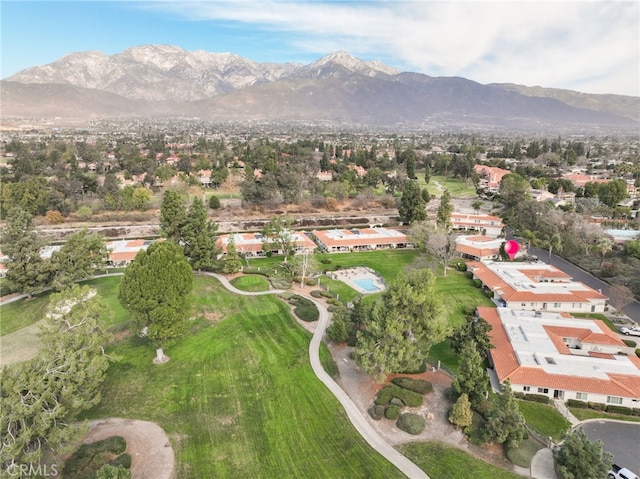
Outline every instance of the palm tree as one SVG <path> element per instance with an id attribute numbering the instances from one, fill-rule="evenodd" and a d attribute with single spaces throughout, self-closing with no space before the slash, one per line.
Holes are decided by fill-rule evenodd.
<path id="1" fill-rule="evenodd" d="M 599 239 L 597 243 L 597 247 L 600 252 L 602 256 L 600 268 L 602 269 L 603 267 L 606 253 L 612 250 L 612 240 L 608 237 L 604 236 Z"/>
<path id="2" fill-rule="evenodd" d="M 483 205 L 483 202 L 479 200 L 475 200 L 471 205 L 477 215 Z"/>
<path id="3" fill-rule="evenodd" d="M 549 260 L 548 262 L 550 263 L 552 252 L 554 248 L 557 252 L 562 252 L 562 239 L 560 235 L 558 234 L 554 234 L 548 239 L 547 243 L 549 250 Z"/>

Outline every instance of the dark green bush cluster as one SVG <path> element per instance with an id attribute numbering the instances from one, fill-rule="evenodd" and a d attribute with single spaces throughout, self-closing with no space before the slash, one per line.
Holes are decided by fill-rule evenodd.
<path id="1" fill-rule="evenodd" d="M 386 407 L 382 405 L 373 405 L 375 406 L 371 406 L 368 410 L 369 415 L 375 420 L 381 420 L 384 416 Z"/>
<path id="2" fill-rule="evenodd" d="M 325 257 L 320 260 L 320 262 L 323 264 L 331 264 L 332 262 L 331 258 L 327 257 Z"/>
<path id="3" fill-rule="evenodd" d="M 538 394 L 525 394 L 523 399 L 528 401 L 541 403 L 543 404 L 547 404 L 550 402 L 549 397 L 544 395 Z"/>
<path id="4" fill-rule="evenodd" d="M 627 347 L 631 347 L 634 348 L 637 344 L 635 341 L 627 339 L 623 339 L 622 341 L 624 342 Z"/>
<path id="5" fill-rule="evenodd" d="M 310 293 L 312 297 L 317 298 L 321 298 L 324 296 L 323 293 L 325 291 L 319 290 L 312 290 Z"/>
<path id="6" fill-rule="evenodd" d="M 602 411 L 606 411 L 606 405 L 604 404 L 592 402 L 588 402 L 588 407 L 591 409 Z"/>
<path id="7" fill-rule="evenodd" d="M 587 402 L 573 399 L 568 399 L 567 402 L 567 406 L 582 409 L 586 409 L 589 407 L 588 406 Z"/>
<path id="8" fill-rule="evenodd" d="M 131 464 L 131 458 L 129 454 L 123 454 L 126 449 L 126 442 L 124 438 L 120 436 L 112 436 L 105 439 L 89 444 L 83 444 L 73 453 L 70 459 L 66 462 L 62 472 L 63 477 L 67 479 L 83 479 L 94 478 L 98 470 L 106 464 L 117 466 L 122 465 L 126 468 L 130 468 Z M 116 455 L 112 461 L 108 459 Z"/>
<path id="9" fill-rule="evenodd" d="M 400 399 L 404 405 L 411 407 L 417 407 L 422 405 L 423 399 L 422 395 L 413 391 L 408 390 L 394 384 L 388 384 L 379 391 L 374 404 L 381 405 L 386 405 L 390 404 L 391 400 L 395 398 Z"/>
<path id="10" fill-rule="evenodd" d="M 385 418 L 392 420 L 393 420 L 397 419 L 400 415 L 402 410 L 401 406 L 395 404 L 391 404 L 386 408 L 385 413 Z"/>
<path id="11" fill-rule="evenodd" d="M 392 379 L 392 383 L 405 389 L 421 394 L 427 394 L 433 391 L 433 385 L 428 381 L 424 380 L 420 380 L 407 377 L 397 377 Z"/>
<path id="12" fill-rule="evenodd" d="M 289 303 L 294 306 L 294 314 L 301 320 L 305 321 L 310 322 L 318 320 L 319 316 L 319 312 L 315 304 L 310 300 L 301 296 L 295 295 L 289 298 Z"/>
<path id="13" fill-rule="evenodd" d="M 482 281 L 479 279 L 474 279 L 473 282 L 474 287 L 479 288 L 482 286 Z"/>
<path id="14" fill-rule="evenodd" d="M 634 413 L 633 412 L 632 408 L 624 406 L 616 405 L 607 405 L 606 408 L 606 412 L 618 414 L 628 415 L 632 415 Z"/>
<path id="15" fill-rule="evenodd" d="M 404 413 L 397 419 L 396 426 L 400 429 L 408 433 L 413 435 L 417 435 L 423 432 L 426 427 L 426 421 L 423 417 L 416 414 L 408 413 Z"/>

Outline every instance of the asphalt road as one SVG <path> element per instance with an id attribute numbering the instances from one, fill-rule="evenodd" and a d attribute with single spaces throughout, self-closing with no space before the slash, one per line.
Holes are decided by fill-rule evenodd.
<path id="1" fill-rule="evenodd" d="M 630 423 L 599 420 L 585 421 L 580 426 L 590 440 L 601 440 L 603 443 L 603 449 L 613 454 L 614 456 L 613 462 L 621 467 L 625 467 L 632 471 L 638 475 L 640 474 L 640 423 Z"/>
<path id="2" fill-rule="evenodd" d="M 570 275 L 577 281 L 579 281 L 596 290 L 601 290 L 602 293 L 609 297 L 610 285 L 568 261 L 554 254 L 549 255 L 548 250 L 537 248 L 532 246 L 529 250 L 529 254 L 537 256 L 539 260 L 552 265 Z M 615 307 L 622 310 L 628 317 L 640 325 L 640 303 L 636 300 L 632 300 L 625 305 L 611 304 Z M 514 238 L 511 230 L 507 228 L 507 239 Z M 525 243 L 520 238 L 518 242 Z"/>

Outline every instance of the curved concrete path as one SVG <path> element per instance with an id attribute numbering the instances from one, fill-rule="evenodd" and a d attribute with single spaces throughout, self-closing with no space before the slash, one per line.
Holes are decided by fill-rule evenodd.
<path id="1" fill-rule="evenodd" d="M 320 361 L 319 348 L 330 319 L 330 315 L 326 307 L 311 296 L 300 292 L 296 293 L 309 299 L 316 305 L 320 313 L 318 323 L 309 346 L 309 355 L 312 369 L 318 378 L 338 400 L 344 408 L 350 421 L 356 429 L 370 446 L 394 465 L 410 479 L 430 479 L 428 475 L 415 464 L 385 441 L 366 420 L 350 397 L 346 393 L 329 375 L 324 369 Z M 238 290 L 223 275 L 207 272 L 202 274 L 215 277 L 230 291 L 243 295 L 252 295 L 275 294 L 283 292 L 283 290 L 271 290 L 260 292 L 249 292 Z"/>

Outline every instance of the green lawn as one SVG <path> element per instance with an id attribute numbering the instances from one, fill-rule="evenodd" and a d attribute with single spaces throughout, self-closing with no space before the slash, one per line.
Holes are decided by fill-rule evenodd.
<path id="1" fill-rule="evenodd" d="M 335 280 L 327 277 L 323 275 L 320 279 L 320 284 L 327 288 L 329 292 L 333 293 L 338 295 L 339 299 L 344 302 L 348 302 L 352 301 L 358 297 L 359 293 L 355 290 L 343 282 L 339 280 Z"/>
<path id="2" fill-rule="evenodd" d="M 453 178 L 446 176 L 436 175 L 432 175 L 429 184 L 425 186 L 431 195 L 441 196 L 445 188 L 448 189 L 453 198 L 475 198 L 477 195 L 475 188 L 471 180 L 463 181 L 457 178 Z M 424 170 L 416 173 L 421 188 L 425 188 L 424 175 Z M 437 188 L 437 182 L 441 185 L 443 189 Z"/>
<path id="3" fill-rule="evenodd" d="M 330 254 L 321 254 L 315 255 L 316 259 L 320 262 L 324 259 L 331 259 L 331 264 L 320 264 L 324 271 L 332 271 L 339 268 L 347 268 L 357 266 L 367 266 L 383 276 L 384 279 L 388 282 L 392 280 L 406 267 L 413 263 L 421 254 L 416 250 L 408 249 L 406 250 L 385 250 L 366 252 L 340 253 Z"/>
<path id="4" fill-rule="evenodd" d="M 599 313 L 572 313 L 573 316 L 579 318 L 584 318 L 597 319 L 601 320 L 614 332 L 618 333 L 618 329 L 611 320 L 604 315 Z"/>
<path id="5" fill-rule="evenodd" d="M 29 300 L 20 300 L 0 307 L 0 335 L 4 335 L 33 324 L 37 321 L 44 318 L 49 303 L 50 291 L 36 296 Z M 122 276 L 114 276 L 89 280 L 81 283 L 96 289 L 107 305 L 107 314 L 102 318 L 109 327 L 128 320 L 128 315 L 117 299 L 118 287 Z"/>
<path id="6" fill-rule="evenodd" d="M 308 353 L 310 334 L 296 324 L 286 304 L 272 296 L 246 297 L 232 294 L 223 289 L 213 277 L 196 277 L 196 298 L 194 332 L 165 351 L 172 359 L 168 364 L 152 365 L 153 349 L 144 339 L 134 336 L 114 347 L 112 352 L 122 359 L 110 367 L 102 392 L 102 402 L 85 416 L 92 418 L 112 416 L 137 418 L 157 422 L 170 436 L 176 453 L 178 478 L 267 478 L 390 478 L 403 476 L 369 447 L 351 425 L 338 402 L 317 379 L 309 366 Z M 217 312 L 224 318 L 216 322 L 207 321 L 209 312 Z"/>
<path id="7" fill-rule="evenodd" d="M 569 421 L 563 417 L 561 413 L 554 407 L 549 405 L 519 399 L 518 404 L 519 408 L 525 419 L 528 425 L 532 427 L 535 431 L 539 432 L 542 438 L 552 437 L 556 442 L 562 439 L 565 432 L 569 429 L 571 425 Z"/>
<path id="8" fill-rule="evenodd" d="M 265 291 L 269 290 L 269 282 L 266 277 L 259 275 L 246 275 L 242 276 L 238 276 L 231 281 L 232 285 L 241 290 L 251 292 Z"/>
<path id="9" fill-rule="evenodd" d="M 407 443 L 396 447 L 420 467 L 433 479 L 520 479 L 520 476 L 475 458 L 452 446 L 437 442 L 430 442 L 426 443 Z"/>
<path id="10" fill-rule="evenodd" d="M 635 416 L 620 414 L 609 413 L 592 409 L 587 409 L 571 407 L 570 409 L 571 413 L 581 421 L 589 419 L 598 419 L 596 418 L 619 420 L 633 422 L 640 422 L 640 416 Z"/>
<path id="11" fill-rule="evenodd" d="M 455 328 L 464 324 L 466 310 L 473 312 L 477 306 L 496 306 L 487 296 L 485 296 L 479 288 L 475 288 L 470 280 L 462 272 L 449 269 L 445 278 L 439 270 L 434 290 L 436 294 L 440 296 L 450 326 Z"/>

